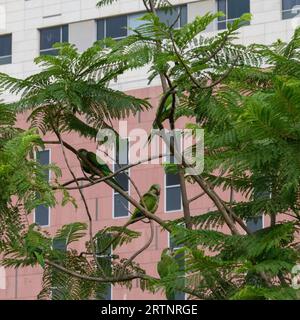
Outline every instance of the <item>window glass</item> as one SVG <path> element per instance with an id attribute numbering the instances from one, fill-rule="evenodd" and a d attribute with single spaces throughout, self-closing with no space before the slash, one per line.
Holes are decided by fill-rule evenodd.
<path id="1" fill-rule="evenodd" d="M 68 32 L 68 25 L 63 25 L 65 26 L 59 26 L 42 29 L 40 31 L 40 54 L 55 55 L 57 54 L 57 50 L 52 48 L 55 43 L 65 42 L 68 42 L 68 37 L 69 39 Z"/>
<path id="2" fill-rule="evenodd" d="M 126 217 L 130 214 L 128 212 L 129 208 L 129 204 L 127 200 L 121 195 L 117 193 L 115 193 L 114 196 L 114 217 Z"/>
<path id="3" fill-rule="evenodd" d="M 37 160 L 40 164 L 45 165 L 49 165 L 50 161 L 50 154 L 49 150 L 45 150 L 37 152 L 36 157 Z M 47 169 L 45 169 L 45 176 L 47 181 L 51 180 L 50 179 L 50 171 Z"/>
<path id="4" fill-rule="evenodd" d="M 43 206 L 45 205 L 39 205 L 35 210 L 35 223 L 40 226 L 49 226 L 49 207 Z"/>
<path id="5" fill-rule="evenodd" d="M 127 217 L 129 214 L 129 204 L 128 200 L 118 193 L 114 191 L 114 211 L 113 213 L 114 217 Z M 124 139 L 119 142 L 119 150 L 117 151 L 116 158 L 116 162 L 114 165 L 114 171 L 116 171 L 125 166 L 128 164 L 128 147 L 129 149 L 128 140 Z M 128 173 L 129 175 L 128 169 L 127 171 L 119 173 L 119 174 L 115 176 L 116 179 L 125 191 L 129 192 L 129 184 Z"/>
<path id="6" fill-rule="evenodd" d="M 67 240 L 63 239 L 54 238 L 53 241 L 53 245 L 52 243 L 53 249 L 54 249 L 62 251 L 66 251 L 67 247 L 66 245 L 66 241 Z"/>
<path id="7" fill-rule="evenodd" d="M 249 13 L 250 11 L 250 0 L 217 0 L 218 2 L 218 11 L 221 11 L 226 15 L 218 18 L 218 28 L 219 30 L 224 29 L 226 29 L 227 23 L 231 23 L 236 19 L 243 15 L 245 13 Z M 249 24 L 248 22 L 246 23 L 245 21 L 245 24 Z"/>
<path id="8" fill-rule="evenodd" d="M 180 7 L 180 27 L 182 27 L 187 24 L 187 7 L 188 6 L 184 5 Z"/>
<path id="9" fill-rule="evenodd" d="M 238 18 L 245 13 L 249 13 L 250 11 L 250 1 L 248 0 L 226 0 L 228 1 L 227 14 L 227 19 L 229 20 Z"/>
<path id="10" fill-rule="evenodd" d="M 101 40 L 105 38 L 105 30 L 104 23 L 105 25 L 105 20 L 101 19 L 103 20 L 98 20 L 97 23 L 97 40 Z"/>
<path id="11" fill-rule="evenodd" d="M 133 33 L 131 29 L 135 29 L 146 22 L 138 19 L 142 17 L 146 12 L 141 12 L 139 13 L 110 17 L 105 19 L 101 19 L 97 20 L 97 39 L 101 40 L 107 37 L 110 37 L 116 39 L 121 39 Z M 187 8 L 186 4 L 181 6 L 177 6 L 172 9 L 161 9 L 157 11 L 160 20 L 170 26 L 176 21 L 174 27 L 177 28 L 184 26 L 187 22 Z"/>
<path id="12" fill-rule="evenodd" d="M 0 36 L 0 65 L 6 64 L 10 64 L 12 61 L 12 35 L 10 34 L 8 35 L 4 35 Z"/>
<path id="13" fill-rule="evenodd" d="M 49 212 L 49 208 L 43 205 L 39 205 L 35 210 L 35 223 L 41 226 L 49 226 L 50 222 Z M 36 160 L 42 165 L 49 165 L 50 163 L 50 151 L 48 150 L 41 150 L 43 151 L 38 151 L 36 154 Z M 45 169 L 45 177 L 46 181 L 50 181 L 50 171 L 47 169 Z"/>
<path id="14" fill-rule="evenodd" d="M 180 179 L 178 174 L 166 174 L 166 186 L 169 186 L 180 185 Z"/>
<path id="15" fill-rule="evenodd" d="M 166 190 L 166 211 L 177 211 L 181 210 L 182 206 L 181 195 L 181 190 L 180 186 L 175 186 L 177 187 L 167 187 Z"/>
<path id="16" fill-rule="evenodd" d="M 247 226 L 251 232 L 255 232 L 263 228 L 263 218 L 262 216 L 258 216 L 260 217 L 249 219 L 247 221 Z"/>
<path id="17" fill-rule="evenodd" d="M 282 14 L 282 18 L 284 19 L 288 19 L 292 18 L 296 16 L 300 13 L 300 0 L 282 0 L 282 10 L 283 10 Z"/>
<path id="18" fill-rule="evenodd" d="M 169 26 L 174 25 L 174 28 L 178 28 L 179 26 L 179 20 L 180 20 L 178 16 L 180 16 L 180 14 L 178 8 L 171 8 L 173 9 L 167 8 L 169 9 L 161 9 L 157 11 L 157 14 L 161 22 L 164 23 Z"/>
<path id="19" fill-rule="evenodd" d="M 106 20 L 106 37 L 116 38 L 120 38 L 128 36 L 127 35 L 127 16 L 125 15 L 121 16 L 119 16 L 108 18 Z"/>
<path id="20" fill-rule="evenodd" d="M 128 16 L 128 29 L 129 27 L 128 33 L 129 35 L 134 33 L 133 32 L 132 30 L 129 29 L 135 29 L 142 25 L 146 23 L 146 22 L 142 20 L 137 20 L 139 19 L 145 14 L 143 13 L 139 13 L 137 14 L 132 14 Z"/>

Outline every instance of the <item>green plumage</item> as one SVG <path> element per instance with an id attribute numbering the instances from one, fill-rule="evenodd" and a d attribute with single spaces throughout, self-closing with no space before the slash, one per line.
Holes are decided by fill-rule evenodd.
<path id="1" fill-rule="evenodd" d="M 88 151 L 84 149 L 80 149 L 79 151 L 78 149 L 78 154 L 85 158 L 96 168 L 102 173 L 103 177 L 106 177 L 113 174 L 113 173 L 110 169 L 107 164 L 103 163 L 99 163 L 99 162 L 95 153 L 91 152 Z M 85 162 L 80 159 L 81 166 L 83 171 L 88 174 L 93 175 L 97 175 Z M 115 185 L 123 189 L 123 188 L 114 177 L 111 178 L 107 180 L 111 182 Z"/>
<path id="2" fill-rule="evenodd" d="M 160 186 L 156 184 L 155 184 L 150 187 L 150 188 L 148 192 L 143 195 L 141 200 L 140 201 L 140 205 L 144 207 L 150 212 L 154 214 L 156 211 L 158 207 L 160 195 Z M 131 219 L 134 220 L 138 218 L 143 217 L 143 213 L 137 208 L 136 208 L 132 215 Z"/>
<path id="3" fill-rule="evenodd" d="M 164 249 L 161 255 L 161 259 L 158 263 L 157 266 L 157 270 L 160 277 L 160 278 L 168 283 L 168 282 L 173 283 L 170 281 L 167 279 L 171 279 L 175 281 L 179 271 L 179 267 L 175 259 L 174 260 L 174 255 L 172 251 L 168 248 Z M 174 300 L 175 298 L 175 290 L 173 286 L 171 285 L 166 285 L 165 289 L 166 293 L 166 298 L 169 300 Z M 171 278 L 175 277 L 175 279 Z"/>

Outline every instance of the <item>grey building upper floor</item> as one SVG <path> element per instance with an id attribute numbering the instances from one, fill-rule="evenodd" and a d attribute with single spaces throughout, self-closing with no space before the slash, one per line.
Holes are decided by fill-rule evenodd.
<path id="1" fill-rule="evenodd" d="M 96 8 L 97 0 L 0 0 L 0 72 L 5 72 L 18 77 L 25 77 L 37 71 L 38 67 L 33 62 L 34 58 L 41 54 L 56 54 L 52 47 L 55 42 L 69 42 L 75 44 L 81 52 L 98 40 L 107 37 L 118 39 L 125 37 L 132 32 L 131 28 L 136 27 L 141 21 L 137 20 L 144 12 L 143 0 L 120 0 L 108 6 L 100 8 Z M 162 21 L 172 24 L 176 20 L 175 27 L 179 27 L 191 21 L 198 15 L 202 15 L 208 12 L 224 11 L 224 16 L 220 18 L 208 28 L 207 32 L 215 32 L 226 27 L 226 23 L 232 21 L 244 13 L 249 12 L 253 15 L 250 24 L 240 29 L 240 43 L 247 44 L 255 42 L 268 44 L 280 38 L 285 41 L 289 39 L 299 22 L 300 10 L 300 0 L 203 0 L 199 1 L 179 0 L 172 0 L 172 4 L 176 5 L 176 9 L 172 13 L 162 11 L 158 13 Z M 118 86 L 124 90 L 146 86 L 145 72 L 131 72 L 118 82 Z"/>

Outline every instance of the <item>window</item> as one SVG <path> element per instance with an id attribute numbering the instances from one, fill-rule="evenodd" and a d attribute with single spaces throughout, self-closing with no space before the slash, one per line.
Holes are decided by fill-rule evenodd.
<path id="1" fill-rule="evenodd" d="M 217 3 L 218 11 L 221 11 L 226 15 L 222 17 L 219 17 L 218 22 L 218 30 L 226 29 L 227 23 L 231 23 L 245 13 L 249 13 L 250 11 L 250 0 L 217 0 Z M 245 24 L 249 24 L 247 23 L 245 22 Z"/>
<path id="2" fill-rule="evenodd" d="M 105 274 L 109 277 L 111 277 L 112 271 L 112 246 L 109 246 L 112 240 L 112 236 L 110 234 L 109 237 L 105 236 L 102 238 L 98 236 L 96 239 L 95 248 L 96 246 L 96 255 L 98 264 L 100 265 Z M 112 300 L 112 285 L 108 283 L 99 283 L 99 288 L 96 294 L 96 299 L 101 300 Z"/>
<path id="3" fill-rule="evenodd" d="M 109 37 L 113 38 L 117 40 L 124 38 L 127 36 L 127 15 L 123 15 L 121 16 L 111 17 L 106 19 L 98 20 L 97 23 L 97 39 L 100 40 Z"/>
<path id="4" fill-rule="evenodd" d="M 183 275 L 185 272 L 185 266 L 184 253 L 180 253 L 176 255 L 175 258 L 179 266 L 179 269 L 182 273 Z M 179 249 L 183 246 L 181 245 L 176 244 L 176 240 L 169 234 L 169 247 L 171 250 L 177 252 L 175 251 Z M 178 292 L 175 292 L 173 297 L 169 300 L 185 300 L 186 298 L 185 293 L 180 291 L 176 291 Z M 181 280 L 183 280 L 182 285 L 183 287 L 184 285 L 184 279 Z"/>
<path id="5" fill-rule="evenodd" d="M 282 18 L 284 19 L 288 19 L 292 18 L 296 16 L 300 13 L 300 0 L 282 0 Z"/>
<path id="6" fill-rule="evenodd" d="M 113 214 L 115 218 L 124 217 L 128 217 L 129 213 L 129 204 L 128 200 L 124 198 L 121 194 L 118 193 L 113 190 Z M 120 170 L 120 169 L 128 164 L 128 140 L 121 140 L 119 144 L 119 150 L 116 155 L 116 162 L 114 165 L 114 171 Z M 129 172 L 128 170 L 120 173 L 114 177 L 122 188 L 127 192 L 129 192 L 129 181 L 128 176 Z"/>
<path id="7" fill-rule="evenodd" d="M 165 212 L 181 211 L 182 209 L 182 198 L 181 191 L 179 174 L 170 173 L 166 173 L 165 176 Z M 170 156 L 168 157 L 167 158 L 167 163 L 176 163 L 174 156 Z M 179 145 L 181 140 L 179 136 L 178 135 L 174 141 L 174 137 L 171 137 L 170 142 L 175 141 L 177 141 L 177 145 Z"/>
<path id="8" fill-rule="evenodd" d="M 263 228 L 263 216 L 261 215 L 255 218 L 252 218 L 247 220 L 247 225 L 248 229 L 252 232 L 255 232 Z"/>
<path id="9" fill-rule="evenodd" d="M 146 22 L 137 19 L 141 18 L 145 13 L 143 12 L 140 13 L 110 17 L 105 19 L 101 19 L 97 20 L 97 40 L 101 40 L 107 37 L 110 37 L 116 40 L 122 39 L 133 33 L 130 29 L 134 29 Z M 158 10 L 157 14 L 162 22 L 166 23 L 168 25 L 173 25 L 174 23 L 174 28 L 179 28 L 183 26 L 187 23 L 187 5 L 183 5 L 166 10 Z"/>
<path id="10" fill-rule="evenodd" d="M 178 6 L 171 9 L 161 9 L 157 11 L 157 14 L 161 22 L 165 23 L 166 25 L 170 26 L 174 25 L 174 28 L 179 28 L 184 26 L 187 22 L 187 9 L 186 5 L 182 5 L 184 6 Z"/>
<path id="11" fill-rule="evenodd" d="M 52 244 L 53 249 L 62 251 L 66 251 L 67 250 L 66 239 L 56 238 L 54 238 Z"/>
<path id="12" fill-rule="evenodd" d="M 255 232 L 263 228 L 263 214 L 261 214 L 257 216 L 257 217 L 249 219 L 248 218 L 246 222 L 247 226 L 251 232 Z M 254 200 L 263 199 L 267 199 L 271 197 L 271 192 L 269 191 L 261 192 L 263 191 L 256 192 L 258 191 L 254 192 L 253 198 Z"/>
<path id="13" fill-rule="evenodd" d="M 35 222 L 37 225 L 44 226 L 49 226 L 50 224 L 50 208 L 43 205 L 39 205 L 35 210 L 35 214 L 34 216 Z M 40 164 L 45 165 L 49 165 L 50 163 L 50 151 L 48 150 L 44 150 L 36 153 L 36 159 Z M 47 168 L 47 170 L 45 170 L 45 178 L 48 182 L 50 179 L 50 172 Z"/>
<path id="14" fill-rule="evenodd" d="M 40 31 L 40 54 L 43 55 L 56 55 L 58 51 L 52 47 L 56 43 L 64 42 L 68 42 L 69 35 L 68 34 L 68 25 L 62 25 L 64 26 L 59 26 L 42 29 Z"/>
<path id="15" fill-rule="evenodd" d="M 0 38 L 0 65 L 8 64 L 12 63 L 12 35 L 10 34 L 6 35 L 1 35 Z"/>
<path id="16" fill-rule="evenodd" d="M 53 283 L 51 289 L 51 300 L 61 300 L 66 296 L 65 289 L 67 289 L 62 286 L 57 286 L 57 284 Z M 58 238 L 53 238 L 52 243 L 52 247 L 54 250 L 58 250 L 62 252 L 62 253 L 66 251 L 67 249 L 66 239 Z M 57 270 L 53 269 L 52 271 L 52 275 L 53 279 L 57 278 Z"/>

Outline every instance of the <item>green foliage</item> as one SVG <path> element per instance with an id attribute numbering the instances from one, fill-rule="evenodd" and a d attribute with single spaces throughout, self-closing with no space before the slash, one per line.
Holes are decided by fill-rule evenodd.
<path id="1" fill-rule="evenodd" d="M 103 299 L 108 285 L 113 282 L 131 289 L 132 281 L 122 279 L 139 273 L 141 289 L 153 292 L 163 289 L 168 299 L 173 299 L 178 291 L 188 292 L 192 298 L 209 299 L 299 299 L 299 291 L 290 288 L 291 268 L 299 262 L 299 252 L 294 245 L 299 232 L 300 130 L 300 105 L 299 28 L 288 45 L 278 41 L 272 46 L 243 46 L 235 43 L 239 28 L 250 20 L 248 13 L 228 25 L 227 29 L 209 38 L 202 33 L 221 13 L 205 14 L 177 31 L 161 22 L 151 6 L 172 10 L 170 3 L 164 0 L 146 0 L 147 12 L 141 19 L 144 23 L 134 30 L 132 35 L 120 41 L 109 39 L 97 42 L 82 54 L 71 44 L 55 44 L 58 56 L 40 56 L 35 61 L 43 70 L 23 80 L 0 73 L 0 87 L 19 97 L 16 102 L 0 105 L 0 252 L 3 257 L 1 263 L 7 267 L 41 266 L 43 270 L 43 288 L 38 298 L 71 300 L 84 299 Z M 197 125 L 186 123 L 186 128 L 205 130 L 206 167 L 201 177 L 214 191 L 236 191 L 244 197 L 242 201 L 221 201 L 230 217 L 234 215 L 243 221 L 255 218 L 262 214 L 270 217 L 271 224 L 256 232 L 229 234 L 223 211 L 215 209 L 194 215 L 191 219 L 192 228 L 185 227 L 186 217 L 166 222 L 178 250 L 165 249 L 157 266 L 159 278 L 151 277 L 131 258 L 120 258 L 117 253 L 120 247 L 138 239 L 141 234 L 124 226 L 110 226 L 96 231 L 85 223 L 75 222 L 60 228 L 53 238 L 35 225 L 28 226 L 26 216 L 39 205 L 57 206 L 54 189 L 62 189 L 64 204 L 75 201 L 59 181 L 60 170 L 54 166 L 41 166 L 34 158 L 34 152 L 44 147 L 40 134 L 53 133 L 59 136 L 72 131 L 92 141 L 100 128 L 110 128 L 112 119 L 123 119 L 150 108 L 149 102 L 110 88 L 110 83 L 126 71 L 148 66 L 148 82 L 160 77 L 168 88 L 162 96 L 153 127 L 161 127 L 167 120 L 172 127 L 180 119 L 197 120 Z M 31 129 L 24 132 L 15 126 L 16 112 L 28 112 Z M 56 175 L 55 184 L 51 185 L 45 178 L 44 169 L 51 169 Z M 180 166 L 169 164 L 164 166 L 167 173 L 177 174 Z M 53 248 L 54 240 L 65 241 L 66 251 Z M 84 251 L 78 252 L 77 243 L 86 240 Z M 278 219 L 283 214 L 290 214 L 294 220 Z M 113 0 L 99 1 L 99 7 L 113 3 Z M 187 182 L 196 184 L 193 176 L 186 176 Z M 84 172 L 93 173 L 87 165 Z M 264 62 L 269 68 L 262 68 Z"/>

